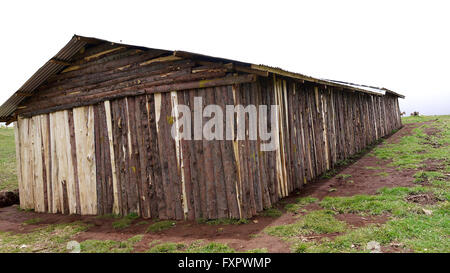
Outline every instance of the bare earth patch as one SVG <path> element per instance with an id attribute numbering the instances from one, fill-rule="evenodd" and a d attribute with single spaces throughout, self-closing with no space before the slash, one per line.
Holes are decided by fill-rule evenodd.
<path id="1" fill-rule="evenodd" d="M 423 193 L 421 194 L 411 194 L 406 197 L 406 201 L 423 205 L 427 205 L 434 204 L 440 200 L 432 193 Z"/>

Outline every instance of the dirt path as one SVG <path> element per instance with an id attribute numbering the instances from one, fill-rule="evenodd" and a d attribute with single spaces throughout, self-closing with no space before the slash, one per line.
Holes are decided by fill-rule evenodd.
<path id="1" fill-rule="evenodd" d="M 298 220 L 294 214 L 284 211 L 284 204 L 293 202 L 298 197 L 310 196 L 321 199 L 326 196 L 350 196 L 358 194 L 374 194 L 380 187 L 413 186 L 413 175 L 415 171 L 408 170 L 400 171 L 388 166 L 388 161 L 380 160 L 366 153 L 361 159 L 339 171 L 337 176 L 329 179 L 321 179 L 310 183 L 303 188 L 300 194 L 291 196 L 281 201 L 276 207 L 284 212 L 281 217 L 275 218 L 259 216 L 250 219 L 248 224 L 234 225 L 217 225 L 201 224 L 191 221 L 178 221 L 174 227 L 159 233 L 144 233 L 148 225 L 136 224 L 143 219 L 136 219 L 131 226 L 123 230 L 117 230 L 112 227 L 112 223 L 117 219 L 102 218 L 82 216 L 74 216 L 47 214 L 20 211 L 17 206 L 13 206 L 0 209 L 0 231 L 23 233 L 29 232 L 38 227 L 58 223 L 69 223 L 79 221 L 93 225 L 88 230 L 77 235 L 73 240 L 82 241 L 90 239 L 103 240 L 114 240 L 119 241 L 127 239 L 137 234 L 145 234 L 142 240 L 135 245 L 135 251 L 144 251 L 148 249 L 148 244 L 153 241 L 188 243 L 201 239 L 207 242 L 211 241 L 225 243 L 238 251 L 260 248 L 266 248 L 270 252 L 290 252 L 289 244 L 280 239 L 268 235 L 262 232 L 267 226 L 289 224 Z M 386 215 L 366 217 L 350 214 L 340 214 L 337 218 L 357 228 L 369 224 L 384 223 L 390 218 Z M 418 126 L 418 124 L 407 124 L 396 133 L 387 139 L 387 143 L 395 142 L 403 136 L 411 134 L 412 129 Z M 40 218 L 41 222 L 31 225 L 23 225 L 23 222 L 34 218 Z M 316 203 L 305 208 L 309 210 L 320 209 Z M 347 174 L 352 176 L 344 178 Z M 153 223 L 149 219 L 148 223 Z"/>

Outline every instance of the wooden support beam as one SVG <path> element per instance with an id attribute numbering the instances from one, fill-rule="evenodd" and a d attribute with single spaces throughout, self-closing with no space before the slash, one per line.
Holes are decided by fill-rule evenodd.
<path id="1" fill-rule="evenodd" d="M 20 91 L 19 91 L 15 92 L 16 97 L 17 96 L 24 97 L 29 97 L 33 95 L 33 93 L 31 93 Z"/>
<path id="2" fill-rule="evenodd" d="M 147 94 L 162 93 L 173 91 L 177 91 L 211 87 L 228 85 L 244 83 L 255 82 L 258 76 L 249 74 L 251 75 L 246 75 L 209 79 L 197 81 L 193 81 L 176 83 L 153 86 L 146 87 L 143 85 L 133 86 L 92 95 L 76 98 L 75 102 L 70 102 L 33 111 L 20 113 L 21 116 L 28 117 L 39 114 L 48 113 L 82 106 L 91 105 L 107 100 L 117 99 L 130 96 L 134 96 Z"/>
<path id="3" fill-rule="evenodd" d="M 269 76 L 269 72 L 267 71 L 263 71 L 250 68 L 252 67 L 247 67 L 238 65 L 234 65 L 234 70 L 238 71 L 239 72 L 249 73 L 264 77 L 268 77 Z"/>
<path id="4" fill-rule="evenodd" d="M 50 59 L 51 64 L 52 63 L 61 65 L 66 66 L 71 65 L 71 63 L 67 61 L 62 60 L 54 57 L 55 58 Z"/>

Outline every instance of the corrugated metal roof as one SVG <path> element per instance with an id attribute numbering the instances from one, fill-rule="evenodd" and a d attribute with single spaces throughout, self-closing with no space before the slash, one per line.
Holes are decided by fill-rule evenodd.
<path id="1" fill-rule="evenodd" d="M 327 81 L 339 84 L 352 88 L 359 88 L 368 91 L 376 93 L 378 93 L 381 95 L 385 95 L 386 92 L 382 88 L 370 86 L 357 84 L 347 82 L 332 80 L 328 80 L 327 78 L 326 82 Z"/>
<path id="2" fill-rule="evenodd" d="M 36 89 L 38 87 L 51 76 L 56 74 L 62 70 L 66 65 L 51 60 L 69 61 L 80 49 L 86 45 L 86 42 L 82 41 L 79 36 L 74 35 L 72 39 L 50 60 L 44 64 L 41 68 L 36 71 L 31 78 L 30 78 L 0 107 L 0 120 L 7 121 L 17 108 L 18 105 L 26 98 L 32 94 Z"/>
<path id="3" fill-rule="evenodd" d="M 36 89 L 43 83 L 52 76 L 60 72 L 67 64 L 71 59 L 81 48 L 90 43 L 109 42 L 105 40 L 74 35 L 70 41 L 51 59 L 47 62 L 12 95 L 0 108 L 0 121 L 7 121 L 14 117 L 12 116 L 20 103 L 26 98 L 33 94 Z M 257 70 L 263 71 L 289 77 L 322 84 L 346 88 L 356 91 L 378 95 L 384 95 L 388 93 L 404 98 L 404 96 L 388 89 L 339 81 L 315 78 L 298 73 L 291 72 L 278 68 L 262 65 L 257 65 L 249 63 L 241 62 L 229 59 L 214 57 L 200 54 L 181 51 L 170 51 L 174 54 L 181 52 L 199 58 L 213 61 L 226 62 L 247 66 Z M 114 43 L 120 45 L 149 49 L 149 48 L 123 44 Z"/>

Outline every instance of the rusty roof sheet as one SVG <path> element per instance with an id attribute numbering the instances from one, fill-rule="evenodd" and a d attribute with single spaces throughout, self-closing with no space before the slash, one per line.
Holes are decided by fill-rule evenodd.
<path id="1" fill-rule="evenodd" d="M 26 98 L 33 94 L 39 86 L 52 76 L 62 71 L 65 66 L 64 62 L 70 62 L 71 58 L 82 48 L 87 44 L 91 43 L 108 42 L 108 41 L 96 38 L 84 37 L 75 34 L 72 38 L 53 58 L 48 61 L 29 78 L 0 108 L 0 121 L 9 121 L 14 118 L 13 115 L 19 104 Z M 171 51 L 172 53 L 181 52 L 189 54 L 198 58 L 214 61 L 227 62 L 247 66 L 254 69 L 292 78 L 300 79 L 304 81 L 314 82 L 326 85 L 335 86 L 361 92 L 378 95 L 384 95 L 388 93 L 404 98 L 404 96 L 388 89 L 339 81 L 316 78 L 297 73 L 287 71 L 279 68 L 236 61 L 229 59 L 214 57 L 200 54 L 181 51 Z M 117 43 L 113 43 L 115 44 L 133 47 L 149 49 L 149 48 Z"/>
<path id="2" fill-rule="evenodd" d="M 56 74 L 62 70 L 66 66 L 60 62 L 59 63 L 53 60 L 69 61 L 72 57 L 75 54 L 83 47 L 86 45 L 86 41 L 81 41 L 78 36 L 75 35 L 53 58 L 48 61 L 31 76 L 33 77 L 30 78 L 0 107 L 0 120 L 7 121 L 11 116 L 17 108 L 17 107 L 24 99 L 32 94 L 36 89 L 38 87 L 50 77 Z"/>

